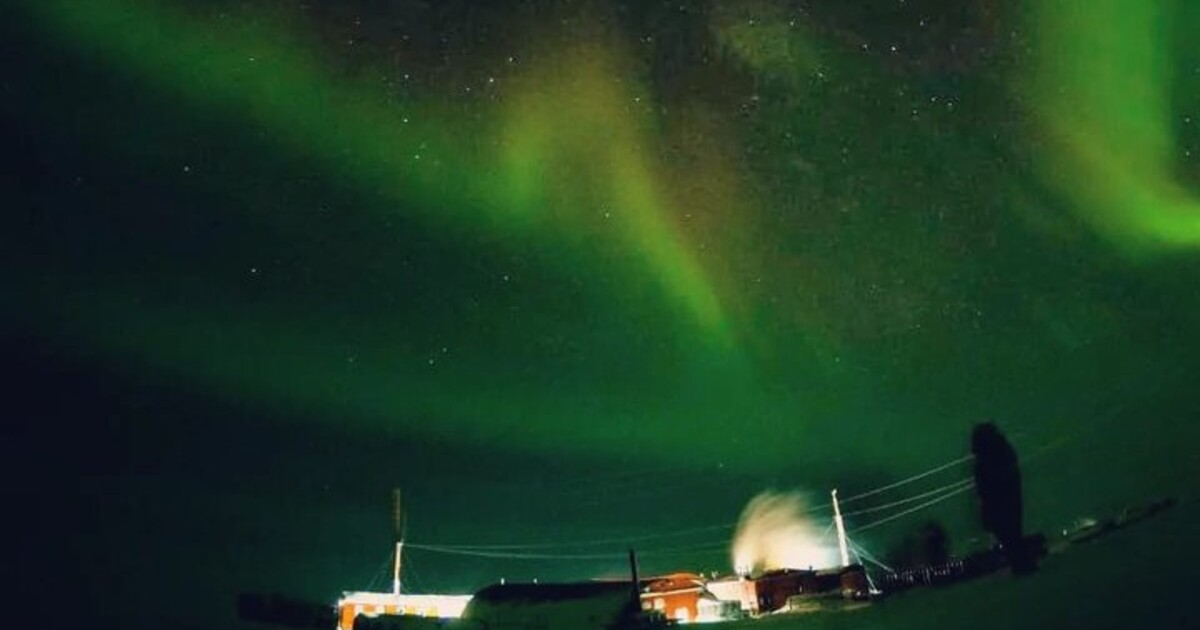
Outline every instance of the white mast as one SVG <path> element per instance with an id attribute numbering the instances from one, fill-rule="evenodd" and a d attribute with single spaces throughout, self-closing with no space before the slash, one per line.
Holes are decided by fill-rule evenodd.
<path id="1" fill-rule="evenodd" d="M 401 587 L 400 578 L 402 555 L 403 541 L 401 540 L 396 542 L 393 577 L 393 595 L 399 595 Z"/>
<path id="2" fill-rule="evenodd" d="M 393 594 L 398 596 L 401 591 L 401 583 L 400 578 L 401 574 L 402 552 L 404 543 L 403 539 L 404 535 L 401 507 L 401 493 L 399 488 L 393 489 L 393 510 L 394 530 L 396 542 L 395 547 L 393 574 L 393 586 L 392 590 Z"/>
<path id="3" fill-rule="evenodd" d="M 843 567 L 849 566 L 850 562 L 844 524 L 837 496 L 837 489 L 833 489 L 831 493 L 836 525 L 841 562 Z"/>

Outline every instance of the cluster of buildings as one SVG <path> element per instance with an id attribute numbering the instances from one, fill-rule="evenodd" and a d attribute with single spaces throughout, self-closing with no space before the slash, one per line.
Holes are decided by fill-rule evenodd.
<path id="1" fill-rule="evenodd" d="M 861 601 L 871 598 L 872 591 L 864 567 L 858 563 L 844 566 L 822 569 L 780 569 L 767 572 L 755 577 L 730 577 L 709 581 L 706 586 L 709 592 L 722 601 L 737 601 L 742 616 L 755 616 L 783 611 L 806 609 L 806 605 L 818 600 L 837 599 Z"/>
<path id="2" fill-rule="evenodd" d="M 351 630 L 367 628 L 420 628 L 415 618 L 457 620 L 441 626 L 466 629 L 479 627 L 500 628 L 642 627 L 659 625 L 716 622 L 811 608 L 812 604 L 831 599 L 866 600 L 871 594 L 865 571 L 860 564 L 826 569 L 780 569 L 753 576 L 706 577 L 700 574 L 683 572 L 629 581 L 596 581 L 562 584 L 511 583 L 491 585 L 472 595 L 414 595 L 394 593 L 346 593 L 338 603 L 338 630 Z"/>
<path id="3" fill-rule="evenodd" d="M 630 580 L 607 580 L 560 584 L 493 584 L 472 595 L 416 595 L 401 593 L 400 572 L 404 541 L 398 539 L 394 557 L 392 593 L 348 592 L 337 603 L 337 630 L 437 628 L 454 628 L 462 630 L 517 628 L 524 630 L 562 628 L 647 628 L 668 625 L 725 621 L 789 611 L 805 611 L 820 607 L 820 602 L 832 600 L 867 600 L 872 592 L 864 566 L 850 562 L 844 528 L 835 490 L 833 501 L 841 558 L 840 566 L 819 569 L 783 568 L 752 575 L 748 573 L 722 577 L 680 572 L 640 579 L 635 554 L 629 550 Z"/>

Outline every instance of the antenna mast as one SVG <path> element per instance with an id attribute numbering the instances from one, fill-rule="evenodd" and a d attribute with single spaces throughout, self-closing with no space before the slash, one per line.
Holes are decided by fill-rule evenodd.
<path id="1" fill-rule="evenodd" d="M 401 591 L 401 580 L 400 582 L 404 538 L 403 515 L 401 501 L 401 491 L 398 487 L 393 489 L 392 497 L 393 499 L 393 520 L 395 545 L 393 575 L 393 595 L 399 595 Z"/>
<path id="2" fill-rule="evenodd" d="M 837 489 L 833 489 L 831 494 L 834 511 L 835 525 L 836 525 L 841 562 L 843 567 L 849 566 L 850 563 L 844 523 L 837 496 Z"/>

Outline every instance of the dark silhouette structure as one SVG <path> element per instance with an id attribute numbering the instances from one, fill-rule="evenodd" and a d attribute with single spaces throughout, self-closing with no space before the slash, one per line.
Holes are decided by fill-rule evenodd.
<path id="1" fill-rule="evenodd" d="M 879 584 L 885 594 L 893 594 L 913 588 L 942 586 L 974 579 L 993 573 L 1001 569 L 1009 563 L 999 548 L 993 548 L 968 555 L 964 557 L 950 557 L 944 563 L 912 566 L 903 568 L 897 571 L 884 573 L 880 578 Z"/>
<path id="2" fill-rule="evenodd" d="M 927 521 L 917 531 L 906 536 L 888 552 L 888 559 L 893 565 L 901 567 L 914 567 L 930 565 L 940 565 L 950 561 L 950 546 L 949 535 L 944 526 L 935 521 Z"/>
<path id="3" fill-rule="evenodd" d="M 1023 531 L 1023 504 L 1020 472 L 1016 453 L 1014 448 L 993 423 L 987 422 L 975 426 L 971 438 L 971 449 L 974 456 L 974 477 L 980 502 L 982 523 L 985 529 L 993 535 L 1015 574 L 1027 574 L 1036 570 L 1037 557 L 1033 545 L 1027 544 Z"/>

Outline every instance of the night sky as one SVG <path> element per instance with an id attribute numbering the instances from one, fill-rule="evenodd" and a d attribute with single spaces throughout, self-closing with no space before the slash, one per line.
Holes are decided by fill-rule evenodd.
<path id="1" fill-rule="evenodd" d="M 79 615 L 125 627 L 222 627 L 231 624 L 237 591 L 275 591 L 331 602 L 343 590 L 387 587 L 391 487 L 402 486 L 413 545 L 511 545 L 591 541 L 537 552 L 612 557 L 559 559 L 450 556 L 414 548 L 405 582 L 414 589 L 468 592 L 493 581 L 620 576 L 627 545 L 643 550 L 646 570 L 730 570 L 726 528 L 762 489 L 862 492 L 964 456 L 972 424 L 991 418 L 1011 438 L 1024 462 L 1028 528 L 1052 531 L 1078 517 L 1174 495 L 1195 513 L 1200 360 L 1200 2 L 1103 0 L 1080 3 L 923 0 L 429 1 L 389 0 L 30 0 L 2 10 L 0 94 L 5 153 L 3 241 L 6 483 L 15 565 L 27 568 L 17 597 L 46 602 L 70 590 Z M 959 550 L 985 539 L 968 494 L 858 537 L 879 550 L 931 517 L 946 523 Z M 967 477 L 962 465 L 885 497 L 901 498 Z"/>

